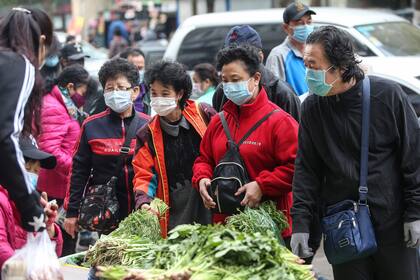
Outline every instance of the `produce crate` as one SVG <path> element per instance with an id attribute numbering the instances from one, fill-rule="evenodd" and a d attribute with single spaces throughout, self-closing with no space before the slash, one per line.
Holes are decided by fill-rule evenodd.
<path id="1" fill-rule="evenodd" d="M 83 253 L 78 253 L 66 256 L 59 259 L 61 265 L 61 269 L 64 277 L 64 280 L 73 280 L 78 279 L 83 280 L 88 279 L 89 268 L 84 267 L 80 266 L 80 264 L 77 260 L 81 258 L 83 258 L 86 253 L 87 252 L 81 252 Z"/>

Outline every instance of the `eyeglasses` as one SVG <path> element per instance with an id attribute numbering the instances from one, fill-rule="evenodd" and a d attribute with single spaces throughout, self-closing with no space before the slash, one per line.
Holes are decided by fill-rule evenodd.
<path id="1" fill-rule="evenodd" d="M 105 87 L 104 93 L 108 93 L 114 91 L 127 91 L 132 89 L 134 87 L 129 86 L 131 87 L 126 87 L 120 86 L 116 88 L 110 88 L 112 87 L 106 88 Z"/>

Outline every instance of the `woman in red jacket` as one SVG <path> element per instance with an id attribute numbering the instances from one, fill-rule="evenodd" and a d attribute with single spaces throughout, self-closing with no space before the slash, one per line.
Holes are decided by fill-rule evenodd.
<path id="1" fill-rule="evenodd" d="M 224 106 L 223 111 L 233 139 L 236 143 L 263 117 L 274 110 L 278 110 L 259 126 L 239 147 L 239 151 L 249 175 L 251 182 L 241 187 L 235 195 L 245 195 L 241 203 L 244 206 L 254 207 L 264 200 L 272 200 L 276 202 L 279 210 L 284 211 L 291 226 L 290 210 L 292 203 L 292 182 L 297 145 L 298 124 L 293 118 L 268 99 L 265 89 L 260 84 L 261 74 L 259 70 L 259 58 L 257 50 L 248 46 L 227 47 L 218 53 L 217 59 L 223 82 L 224 93 L 229 100 Z M 198 188 L 205 205 L 209 208 L 214 208 L 216 205 L 207 191 L 213 176 L 213 170 L 225 154 L 227 149 L 227 139 L 219 115 L 212 119 L 201 143 L 200 155 L 195 162 L 193 169 L 193 185 Z M 223 222 L 226 216 L 215 214 L 213 218 L 213 222 Z M 287 239 L 291 234 L 291 227 L 281 234 Z"/>

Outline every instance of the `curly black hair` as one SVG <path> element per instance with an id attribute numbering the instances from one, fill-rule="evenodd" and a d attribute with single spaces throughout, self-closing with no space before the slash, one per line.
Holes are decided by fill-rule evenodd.
<path id="1" fill-rule="evenodd" d="M 344 71 L 341 77 L 343 82 L 349 82 L 353 77 L 358 81 L 364 78 L 363 70 L 358 66 L 361 61 L 356 58 L 353 45 L 351 41 L 350 36 L 346 31 L 333 26 L 322 26 L 311 33 L 307 39 L 306 44 L 319 44 L 323 47 L 325 55 L 334 68 L 337 68 Z"/>
<path id="2" fill-rule="evenodd" d="M 138 86 L 139 76 L 138 70 L 133 64 L 122 58 L 114 58 L 114 59 L 107 61 L 101 68 L 98 74 L 100 83 L 104 89 L 106 84 L 107 80 L 116 78 L 119 76 L 125 76 L 130 83 L 132 87 Z"/>
<path id="3" fill-rule="evenodd" d="M 145 73 L 145 79 L 147 84 L 149 85 L 156 81 L 158 81 L 164 85 L 173 87 L 177 94 L 182 94 L 182 97 L 179 102 L 179 105 L 182 111 L 184 109 L 186 102 L 189 98 L 191 94 L 192 88 L 192 82 L 191 78 L 188 74 L 185 66 L 177 62 L 174 62 L 162 60 L 155 63 L 148 68 Z"/>
<path id="4" fill-rule="evenodd" d="M 251 77 L 257 72 L 259 72 L 260 60 L 259 53 L 258 49 L 250 45 L 234 45 L 222 49 L 218 53 L 216 57 L 217 65 L 217 70 L 220 72 L 223 66 L 235 61 L 241 61 L 245 66 L 247 72 Z"/>

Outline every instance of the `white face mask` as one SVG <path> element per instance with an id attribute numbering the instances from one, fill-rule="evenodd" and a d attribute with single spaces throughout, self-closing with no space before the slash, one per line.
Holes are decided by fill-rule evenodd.
<path id="1" fill-rule="evenodd" d="M 160 116 L 166 116 L 176 109 L 177 107 L 177 101 L 175 97 L 151 97 L 151 101 L 150 104 L 153 110 Z"/>
<path id="2" fill-rule="evenodd" d="M 127 90 L 128 91 L 112 91 L 104 94 L 105 104 L 116 113 L 121 113 L 125 111 L 133 105 L 133 103 L 131 99 L 131 91 Z"/>

